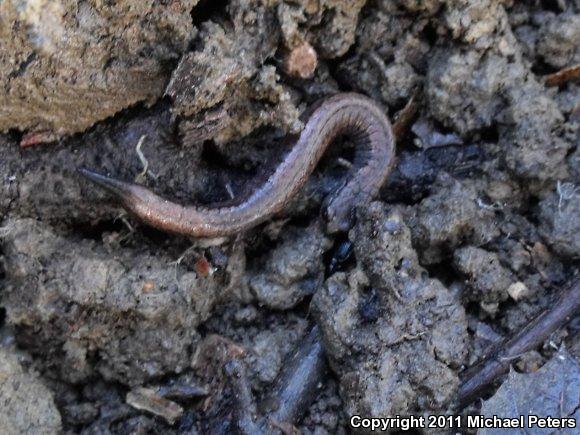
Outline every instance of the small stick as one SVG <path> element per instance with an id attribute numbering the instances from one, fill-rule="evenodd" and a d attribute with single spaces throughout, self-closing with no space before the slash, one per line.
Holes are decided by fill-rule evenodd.
<path id="1" fill-rule="evenodd" d="M 400 110 L 397 114 L 393 124 L 393 132 L 397 140 L 400 140 L 403 135 L 405 134 L 408 129 L 410 123 L 413 119 L 417 113 L 418 109 L 418 105 L 417 101 L 419 97 L 419 91 L 415 89 L 415 91 L 403 109 Z"/>
<path id="2" fill-rule="evenodd" d="M 20 142 L 20 147 L 25 148 L 30 147 L 34 145 L 43 144 L 53 142 L 57 140 L 57 135 L 50 131 L 36 131 L 34 132 L 29 132 L 24 134 Z"/>
<path id="3" fill-rule="evenodd" d="M 314 326 L 290 359 L 274 383 L 270 394 L 263 401 L 260 407 L 266 418 L 275 423 L 288 423 L 292 424 L 298 420 L 311 403 L 326 371 L 325 353 L 319 336 L 318 327 Z"/>
<path id="4" fill-rule="evenodd" d="M 233 392 L 235 408 L 234 415 L 234 421 L 236 425 L 236 429 L 242 434 L 246 435 L 259 435 L 263 433 L 258 426 L 258 419 L 256 407 L 247 373 L 246 367 L 242 361 L 238 359 L 234 359 L 225 364 L 224 369 L 230 380 Z"/>
<path id="5" fill-rule="evenodd" d="M 380 57 L 376 51 L 372 50 L 371 51 L 367 53 L 367 57 L 371 62 L 379 71 L 382 77 L 385 82 L 388 78 L 387 68 L 385 63 L 381 57 Z"/>
<path id="6" fill-rule="evenodd" d="M 565 84 L 570 81 L 576 81 L 580 80 L 580 63 L 579 65 L 575 65 L 568 68 L 565 68 L 555 73 L 546 76 L 546 82 L 545 82 L 547 86 L 561 86 Z"/>
<path id="7" fill-rule="evenodd" d="M 560 297 L 551 308 L 545 311 L 537 317 L 515 336 L 492 349 L 491 353 L 475 366 L 468 370 L 463 377 L 463 382 L 459 389 L 458 398 L 460 407 L 464 407 L 480 396 L 494 381 L 509 371 L 510 363 L 513 358 L 526 352 L 538 346 L 543 342 L 555 331 L 567 324 L 580 310 L 580 280 L 576 280 Z"/>
<path id="8" fill-rule="evenodd" d="M 247 376 L 246 369 L 242 361 L 238 359 L 233 359 L 226 364 L 224 369 L 230 380 L 234 401 L 233 424 L 236 430 L 243 434 L 256 435 L 271 433 L 275 429 L 285 431 L 281 428 L 290 427 L 299 420 L 314 398 L 326 371 L 325 353 L 318 332 L 318 327 L 314 326 L 303 340 L 274 382 L 269 395 L 261 402 L 258 413 Z M 224 426 L 223 430 L 230 430 Z"/>
<path id="9" fill-rule="evenodd" d="M 143 167 L 142 172 L 137 175 L 136 179 L 145 179 L 148 173 L 154 178 L 158 178 L 153 172 L 149 171 L 149 163 L 142 152 L 141 148 L 147 136 L 148 135 L 142 135 L 139 140 L 136 146 L 136 152 L 141 163 Z"/>

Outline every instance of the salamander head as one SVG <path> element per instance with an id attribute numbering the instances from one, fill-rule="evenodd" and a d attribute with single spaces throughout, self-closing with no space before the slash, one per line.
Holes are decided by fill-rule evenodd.
<path id="1" fill-rule="evenodd" d="M 131 194 L 130 184 L 101 174 L 91 170 L 82 167 L 76 169 L 79 173 L 89 180 L 113 195 L 119 199 L 123 200 L 128 199 Z"/>
<path id="2" fill-rule="evenodd" d="M 113 195 L 119 201 L 123 207 L 137 216 L 145 220 L 151 215 L 150 211 L 159 203 L 164 204 L 163 200 L 147 188 L 134 183 L 130 183 L 106 176 L 85 168 L 77 168 L 78 172 L 86 178 Z"/>

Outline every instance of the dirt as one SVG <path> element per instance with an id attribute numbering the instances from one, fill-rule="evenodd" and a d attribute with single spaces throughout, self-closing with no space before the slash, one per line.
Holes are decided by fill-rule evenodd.
<path id="1" fill-rule="evenodd" d="M 139 102 L 151 105 L 162 95 L 171 71 L 170 65 L 177 61 L 195 35 L 190 13 L 198 0 L 154 3 L 129 0 L 112 4 L 95 1 L 86 2 L 31 0 L 3 2 L 1 9 L 0 34 L 0 67 L 2 74 L 3 102 L 1 112 L 0 131 L 14 129 L 52 133 L 57 136 L 83 131 L 97 122 Z"/>
<path id="2" fill-rule="evenodd" d="M 412 247 L 410 231 L 398 211 L 386 212 L 382 203 L 374 202 L 359 212 L 357 224 L 349 234 L 361 267 L 349 273 L 336 273 L 314 294 L 313 305 L 316 319 L 323 332 L 325 349 L 330 357 L 333 370 L 338 374 L 346 415 L 394 415 L 446 410 L 459 383 L 458 374 L 451 369 L 460 367 L 467 353 L 467 332 L 465 311 L 456 295 L 452 294 L 440 281 L 430 278 L 420 265 L 416 251 Z"/>
<path id="3" fill-rule="evenodd" d="M 557 87 L 546 86 L 544 76 L 580 63 L 580 5 L 573 0 L 533 2 L 449 0 L 445 1 L 250 0 L 142 2 L 11 1 L 0 5 L 0 81 L 4 98 L 0 115 L 0 396 L 12 398 L 0 418 L 12 434 L 41 427 L 46 433 L 202 433 L 230 427 L 235 393 L 223 368 L 230 358 L 243 359 L 255 401 L 259 404 L 313 322 L 318 324 L 330 369 L 297 428 L 306 434 L 347 433 L 349 415 L 381 416 L 456 413 L 456 397 L 462 374 L 494 343 L 519 331 L 579 275 L 580 255 L 580 87 L 573 81 Z M 376 201 L 359 206 L 355 225 L 348 234 L 327 235 L 320 210 L 326 196 L 350 175 L 344 162 L 353 156 L 348 141 L 330 151 L 297 197 L 266 224 L 217 244 L 159 232 L 134 220 L 105 194 L 76 175 L 81 166 L 141 183 L 180 202 L 210 204 L 243 197 L 281 157 L 302 127 L 306 111 L 317 100 L 341 91 L 362 92 L 380 104 L 392 120 L 414 95 L 419 109 L 397 142 L 397 164 Z M 513 364 L 522 372 L 538 370 L 562 343 L 578 359 L 578 324 L 574 322 Z M 130 391 L 169 391 L 184 413 L 173 423 L 126 403 Z M 287 54 L 304 45 L 313 48 L 317 67 L 312 77 L 295 77 Z"/>
<path id="4" fill-rule="evenodd" d="M 43 433 L 55 433 L 62 429 L 61 417 L 55 404 L 51 391 L 46 387 L 33 370 L 26 369 L 24 365 L 29 365 L 26 356 L 22 357 L 12 346 L 0 349 L 0 397 L 3 411 L 0 417 L 0 422 L 3 432 L 9 434 L 15 434 L 28 432 Z"/>

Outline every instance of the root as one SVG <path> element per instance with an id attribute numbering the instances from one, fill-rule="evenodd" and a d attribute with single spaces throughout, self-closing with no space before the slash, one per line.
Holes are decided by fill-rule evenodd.
<path id="1" fill-rule="evenodd" d="M 559 196 L 558 205 L 558 212 L 561 216 L 562 212 L 562 207 L 565 201 L 569 201 L 576 195 L 580 193 L 580 186 L 576 186 L 572 183 L 562 183 L 559 181 L 557 181 L 557 192 Z"/>
<path id="2" fill-rule="evenodd" d="M 143 167 L 143 171 L 136 176 L 135 181 L 144 181 L 147 176 L 148 175 L 155 179 L 159 178 L 156 174 L 149 170 L 149 163 L 142 151 L 141 148 L 147 136 L 148 135 L 142 135 L 139 140 L 136 146 L 135 150 L 140 161 Z"/>

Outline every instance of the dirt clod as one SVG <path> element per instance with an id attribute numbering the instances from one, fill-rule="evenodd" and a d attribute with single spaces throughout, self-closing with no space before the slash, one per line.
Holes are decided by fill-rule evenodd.
<path id="1" fill-rule="evenodd" d="M 138 102 L 152 103 L 161 96 L 170 72 L 166 64 L 176 61 L 185 50 L 195 32 L 189 15 L 197 0 L 173 2 L 169 8 L 163 3 L 147 3 L 131 0 L 120 1 L 113 4 L 98 2 L 84 2 L 77 6 L 74 2 L 37 0 L 11 1 L 2 2 L 0 9 L 0 72 L 3 102 L 0 112 L 0 131 L 14 129 L 52 132 L 58 136 L 83 131 L 94 124 Z"/>
<path id="2" fill-rule="evenodd" d="M 428 278 L 419 264 L 417 255 L 411 244 L 410 231 L 398 212 L 386 213 L 381 203 L 373 203 L 368 209 L 359 211 L 359 222 L 350 234 L 353 240 L 362 270 L 335 274 L 316 294 L 313 301 L 316 316 L 323 333 L 324 343 L 333 367 L 340 375 L 341 394 L 349 414 L 390 415 L 441 410 L 448 406 L 459 381 L 451 368 L 461 364 L 466 354 L 466 319 L 462 306 L 439 281 Z M 372 291 L 376 292 L 377 315 L 369 319 L 361 309 L 369 300 L 367 295 Z M 392 392 L 389 398 L 380 393 L 386 389 Z M 419 391 L 426 395 L 425 400 L 417 400 Z"/>
<path id="3" fill-rule="evenodd" d="M 19 338 L 39 350 L 49 350 L 51 357 L 44 362 L 51 366 L 60 367 L 58 375 L 72 382 L 79 382 L 98 372 L 106 379 L 113 379 L 132 385 L 172 372 L 179 372 L 189 365 L 188 356 L 190 347 L 199 337 L 194 327 L 207 318 L 217 297 L 216 281 L 208 278 L 198 278 L 194 273 L 172 264 L 169 258 L 155 264 L 153 254 L 142 251 L 127 251 L 127 256 L 112 258 L 105 247 L 88 240 L 72 240 L 56 233 L 50 227 L 29 219 L 9 221 L 3 247 L 11 259 L 6 265 L 6 272 L 12 284 L 4 291 L 4 305 L 8 312 L 8 321 L 17 328 Z M 52 266 L 48 271 L 42 266 L 50 259 Z M 147 286 L 149 282 L 157 283 L 151 290 Z M 96 351 L 101 357 L 93 364 Z"/>
<path id="4" fill-rule="evenodd" d="M 559 254 L 565 257 L 580 258 L 580 222 L 577 217 L 580 216 L 580 187 L 570 183 L 558 183 L 556 191 L 544 199 L 540 205 L 540 216 L 542 223 L 541 232 L 547 242 L 552 245 L 553 249 Z"/>
<path id="5" fill-rule="evenodd" d="M 508 298 L 510 290 L 516 283 L 516 279 L 511 272 L 502 266 L 499 258 L 496 254 L 488 252 L 480 248 L 472 247 L 457 249 L 454 255 L 454 263 L 458 270 L 468 278 L 470 292 L 466 292 L 467 299 L 480 302 L 485 311 L 496 311 L 490 307 L 497 307 L 498 303 L 504 301 Z"/>
<path id="6" fill-rule="evenodd" d="M 61 432 L 61 417 L 55 405 L 52 394 L 35 373 L 25 369 L 20 363 L 14 349 L 0 347 L 0 401 L 2 408 L 0 415 L 0 425 L 3 433 L 14 435 L 29 432 L 48 434 L 57 434 Z"/>
<path id="7" fill-rule="evenodd" d="M 331 242 L 324 234 L 322 225 L 316 223 L 308 228 L 296 228 L 284 235 L 280 245 L 275 249 L 276 255 L 272 256 L 270 261 L 260 268 L 260 272 L 250 277 L 249 282 L 250 287 L 259 302 L 275 309 L 287 309 L 295 305 L 307 295 L 314 293 L 323 280 L 323 273 L 322 254 L 331 247 Z"/>
<path id="8" fill-rule="evenodd" d="M 486 207 L 482 207 L 478 201 L 481 195 L 477 185 L 468 181 L 461 182 L 443 174 L 439 178 L 434 186 L 432 195 L 425 199 L 415 208 L 416 212 L 410 219 L 410 226 L 415 244 L 421 248 L 423 264 L 431 264 L 439 262 L 463 242 L 468 240 L 477 245 L 485 243 L 498 236 L 498 230 L 493 210 Z"/>

